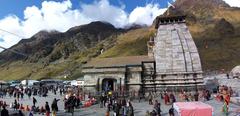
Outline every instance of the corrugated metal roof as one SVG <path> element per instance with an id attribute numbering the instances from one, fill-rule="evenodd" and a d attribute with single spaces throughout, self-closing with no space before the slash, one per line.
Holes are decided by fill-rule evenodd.
<path id="1" fill-rule="evenodd" d="M 88 68 L 93 67 L 97 68 L 102 67 L 119 67 L 129 65 L 142 65 L 140 64 L 144 61 L 154 61 L 154 59 L 148 56 L 126 56 L 128 57 L 123 57 L 107 58 L 97 58 L 93 59 L 83 66 L 83 68 Z"/>

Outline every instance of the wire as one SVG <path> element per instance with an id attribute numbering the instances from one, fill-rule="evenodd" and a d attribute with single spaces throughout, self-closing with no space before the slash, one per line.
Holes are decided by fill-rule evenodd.
<path id="1" fill-rule="evenodd" d="M 0 48 L 14 53 L 27 57 L 28 57 L 28 56 L 24 54 L 11 49 L 8 49 L 2 46 L 0 46 Z M 20 36 L 16 34 L 5 30 L 0 28 L 0 32 L 1 31 L 11 34 L 20 38 L 25 38 L 22 36 Z"/>
<path id="2" fill-rule="evenodd" d="M 28 57 L 27 55 L 19 52 L 15 50 L 4 48 L 6 47 L 0 46 L 0 48 L 1 48 L 8 51 L 18 54 L 23 56 Z"/>
<path id="3" fill-rule="evenodd" d="M 0 48 L 14 53 L 25 56 L 26 57 L 27 57 L 29 56 L 25 54 L 17 51 L 15 50 L 9 49 L 2 46 L 0 46 Z M 23 36 L 21 36 L 12 32 L 8 31 L 4 29 L 1 29 L 0 27 L 0 31 L 2 31 L 10 34 L 20 38 L 26 38 Z M 42 47 L 45 48 L 54 48 L 51 46 L 44 46 L 46 47 Z"/>
<path id="4" fill-rule="evenodd" d="M 23 36 L 21 36 L 17 34 L 11 32 L 0 28 L 0 32 L 1 31 L 11 34 L 20 38 L 26 38 Z"/>
<path id="5" fill-rule="evenodd" d="M 0 48 L 14 53 L 27 57 L 28 57 L 28 56 L 15 50 L 9 49 L 2 46 L 0 46 Z M 8 31 L 0 28 L 0 31 L 2 31 L 10 34 L 20 38 L 26 38 L 24 37 L 19 35 Z"/>

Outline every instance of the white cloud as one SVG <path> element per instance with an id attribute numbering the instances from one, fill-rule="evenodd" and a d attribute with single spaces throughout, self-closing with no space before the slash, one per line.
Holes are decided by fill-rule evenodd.
<path id="1" fill-rule="evenodd" d="M 240 0 L 223 0 L 232 7 L 240 7 Z"/>
<path id="2" fill-rule="evenodd" d="M 155 17 L 163 13 L 167 9 L 161 9 L 159 5 L 150 3 L 143 7 L 136 7 L 132 12 L 128 13 L 124 10 L 125 7 L 123 3 L 121 6 L 115 6 L 110 4 L 108 0 L 104 0 L 96 1 L 91 4 L 81 4 L 79 9 L 72 9 L 72 4 L 70 0 L 67 0 L 62 2 L 48 1 L 43 1 L 41 8 L 34 6 L 27 7 L 23 12 L 24 14 L 24 19 L 21 19 L 15 15 L 9 15 L 2 19 L 0 19 L 0 28 L 24 37 L 28 38 L 36 33 L 41 30 L 56 30 L 62 32 L 66 31 L 70 28 L 74 26 L 85 24 L 89 23 L 93 21 L 105 21 L 110 23 L 117 27 L 123 27 L 132 23 L 139 24 L 144 24 L 151 25 Z M 13 35 L 2 31 L 0 31 L 0 38 L 3 38 L 0 42 L 0 46 L 3 46 L 7 48 L 15 44 L 23 38 L 21 38 Z"/>
<path id="3" fill-rule="evenodd" d="M 156 4 L 155 5 L 149 4 L 144 7 L 137 7 L 130 13 L 129 18 L 129 23 L 144 24 L 151 25 L 153 20 L 158 16 L 161 14 L 163 14 L 166 10 L 167 8 L 162 9 L 158 7 L 160 6 Z"/>
<path id="4" fill-rule="evenodd" d="M 128 18 L 128 14 L 121 8 L 116 6 L 110 5 L 109 1 L 107 0 L 102 0 L 98 2 L 94 2 L 93 4 L 85 4 L 81 5 L 82 9 L 81 13 L 86 17 L 92 18 L 91 19 L 92 21 L 96 21 L 97 20 L 110 22 L 112 24 L 117 27 L 122 27 L 127 24 Z"/>

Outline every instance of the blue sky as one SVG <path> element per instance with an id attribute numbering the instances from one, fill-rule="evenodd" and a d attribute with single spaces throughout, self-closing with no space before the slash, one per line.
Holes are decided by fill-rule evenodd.
<path id="1" fill-rule="evenodd" d="M 20 17 L 21 18 L 23 18 L 24 15 L 23 12 L 24 11 L 26 7 L 36 5 L 34 6 L 41 7 L 42 0 L 0 0 L 1 9 L 0 10 L 0 19 L 1 19 L 9 15 L 14 14 Z M 160 7 L 167 7 L 167 2 L 172 2 L 172 0 L 109 0 L 111 4 L 117 6 L 121 6 L 123 3 L 126 7 L 125 6 L 125 11 L 129 13 L 135 8 L 138 6 L 144 6 L 149 3 L 156 3 L 160 4 Z M 94 2 L 94 0 L 71 0 L 71 1 L 73 5 L 73 9 L 80 8 L 80 4 L 83 3 L 85 3 L 90 4 Z M 47 1 L 56 1 L 60 2 L 65 0 L 44 0 Z"/>
<path id="2" fill-rule="evenodd" d="M 1 4 L 0 13 L 0 46 L 3 46 L 7 48 L 15 44 L 24 38 L 29 38 L 38 32 L 42 30 L 56 30 L 61 32 L 65 32 L 70 28 L 76 26 L 87 24 L 93 21 L 103 21 L 108 22 L 112 24 L 118 28 L 123 28 L 132 24 L 151 25 L 154 19 L 166 11 L 168 4 L 168 2 L 172 2 L 172 0 L 0 0 L 0 6 Z"/>
<path id="3" fill-rule="evenodd" d="M 0 42 L 4 42 L 5 41 L 1 38 L 0 37 Z"/>
<path id="4" fill-rule="evenodd" d="M 76 26 L 87 24 L 94 21 L 103 21 L 108 22 L 118 28 L 123 28 L 133 24 L 148 25 L 148 26 L 152 25 L 153 20 L 158 16 L 162 14 L 166 11 L 168 6 L 168 2 L 172 3 L 175 0 L 0 0 L 0 40 L 0 45 L 8 48 L 17 43 L 24 38 L 29 38 L 38 32 L 42 30 L 56 30 L 61 32 L 65 32 L 70 28 Z M 240 0 L 223 0 L 232 6 L 240 7 Z"/>

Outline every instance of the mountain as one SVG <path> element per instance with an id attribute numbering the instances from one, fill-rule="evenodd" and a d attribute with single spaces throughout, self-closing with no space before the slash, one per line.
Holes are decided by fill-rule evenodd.
<path id="1" fill-rule="evenodd" d="M 80 26 L 74 27 L 63 33 L 55 31 L 41 31 L 36 34 L 30 38 L 22 40 L 17 44 L 6 50 L 0 53 L 1 68 L 0 75 L 1 78 L 15 79 L 16 78 L 26 78 L 30 77 L 35 78 L 48 78 L 53 76 L 57 76 L 57 73 L 71 72 L 72 68 L 76 67 L 75 63 L 76 64 L 80 64 L 83 62 L 85 62 L 92 57 L 98 56 L 98 55 L 102 49 L 107 49 L 113 46 L 116 36 L 120 34 L 125 32 L 125 30 L 116 28 L 112 25 L 108 23 L 97 21 L 99 22 L 93 22 L 89 24 Z M 79 62 L 75 62 L 74 59 L 79 60 Z M 90 52 L 88 51 L 93 50 Z"/>
<path id="2" fill-rule="evenodd" d="M 6 50 L 0 53 L 0 78 L 6 80 L 31 78 L 31 79 L 54 78 L 62 78 L 66 76 L 69 78 L 77 78 L 82 76 L 81 69 L 82 65 L 91 59 L 97 57 L 101 58 L 122 56 L 147 55 L 147 41 L 154 36 L 155 30 L 153 25 L 149 27 L 136 25 L 128 26 L 127 29 L 118 29 L 106 22 L 92 22 L 92 23 L 85 25 L 74 27 L 63 33 L 55 31 L 41 31 L 30 38 L 21 40 L 19 43 L 10 48 L 11 51 L 23 53 L 24 54 L 17 54 Z M 240 64 L 240 17 L 240 8 L 231 7 L 222 0 L 178 0 L 172 5 L 175 7 L 170 7 L 162 16 L 186 15 L 187 16 L 186 20 L 187 24 L 199 51 L 204 71 L 214 71 L 224 69 L 228 71 L 232 69 L 235 66 Z"/>
<path id="3" fill-rule="evenodd" d="M 63 57 L 65 58 L 69 57 L 70 53 L 84 51 L 94 46 L 101 41 L 108 38 L 112 36 L 115 36 L 120 33 L 124 31 L 120 29 L 117 29 L 112 25 L 108 23 L 96 22 L 92 22 L 92 23 L 85 25 L 80 26 L 71 28 L 67 32 L 63 33 L 62 33 L 55 31 L 41 31 L 36 34 L 30 38 L 21 40 L 19 43 L 13 46 L 8 50 L 3 51 L 0 55 L 0 60 L 14 61 L 15 60 L 27 60 L 31 62 L 38 62 L 40 58 L 41 59 L 42 59 L 47 63 L 57 60 Z M 10 50 L 21 53 L 22 54 L 17 54 L 13 52 L 10 52 Z"/>

